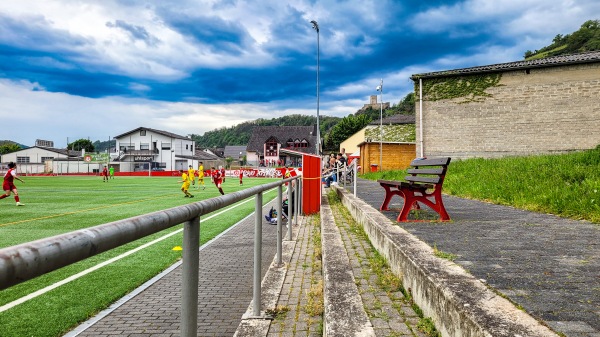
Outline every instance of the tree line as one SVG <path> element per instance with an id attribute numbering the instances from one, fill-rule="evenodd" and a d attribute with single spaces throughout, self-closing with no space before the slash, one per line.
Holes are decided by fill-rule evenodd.
<path id="1" fill-rule="evenodd" d="M 589 20 L 584 22 L 578 30 L 570 34 L 563 35 L 559 34 L 555 36 L 551 44 L 535 51 L 527 50 L 524 55 L 524 59 L 530 59 L 554 56 L 600 50 L 600 20 Z"/>

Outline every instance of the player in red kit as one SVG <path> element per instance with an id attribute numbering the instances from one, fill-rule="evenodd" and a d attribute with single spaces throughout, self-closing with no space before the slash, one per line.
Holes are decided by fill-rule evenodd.
<path id="1" fill-rule="evenodd" d="M 224 167 L 222 165 L 220 168 L 222 181 L 223 183 L 225 182 L 226 172 Z"/>
<path id="2" fill-rule="evenodd" d="M 12 191 L 14 193 L 14 197 L 17 206 L 25 206 L 20 201 L 18 194 L 17 188 L 14 184 L 14 179 L 16 179 L 23 183 L 25 182 L 16 175 L 16 168 L 17 166 L 13 161 L 8 164 L 9 169 L 4 177 L 3 184 L 3 189 L 5 194 L 0 196 L 0 200 L 10 196 Z"/>
<path id="3" fill-rule="evenodd" d="M 239 185 L 242 186 L 243 184 L 243 180 L 242 182 L 243 176 L 243 171 L 240 167 L 239 174 Z"/>
<path id="4" fill-rule="evenodd" d="M 103 182 L 108 182 L 109 177 L 108 176 L 108 170 L 106 165 L 105 165 L 101 174 L 103 177 Z"/>
<path id="5" fill-rule="evenodd" d="M 224 195 L 224 193 L 222 189 L 222 174 L 220 170 L 215 169 L 215 167 L 212 167 L 211 172 L 212 170 L 212 175 L 213 181 L 221 194 Z"/>

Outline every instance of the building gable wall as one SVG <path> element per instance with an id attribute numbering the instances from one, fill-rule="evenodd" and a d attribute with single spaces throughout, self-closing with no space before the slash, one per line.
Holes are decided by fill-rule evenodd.
<path id="1" fill-rule="evenodd" d="M 450 156 L 454 158 L 485 157 L 493 157 L 573 151 L 594 148 L 600 143 L 600 63 L 589 63 L 503 72 L 499 85 L 486 90 L 492 97 L 486 97 L 480 102 L 467 102 L 460 98 L 450 100 L 428 101 L 426 96 L 423 104 L 423 147 L 425 156 Z M 419 122 L 419 104 L 417 101 L 417 153 L 420 153 Z"/>

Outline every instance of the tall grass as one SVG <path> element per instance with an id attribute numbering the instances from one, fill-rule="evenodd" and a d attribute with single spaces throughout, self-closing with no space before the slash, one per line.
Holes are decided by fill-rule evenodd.
<path id="1" fill-rule="evenodd" d="M 496 159 L 486 159 L 478 158 L 452 162 L 446 176 L 443 189 L 444 193 L 462 197 L 488 201 L 498 204 L 508 205 L 527 210 L 553 214 L 574 219 L 584 219 L 600 224 L 600 146 L 591 150 L 558 155 L 541 155 L 522 157 L 511 157 Z M 377 179 L 400 180 L 406 175 L 405 171 L 383 171 L 385 172 L 369 173 L 363 176 L 368 179 Z"/>

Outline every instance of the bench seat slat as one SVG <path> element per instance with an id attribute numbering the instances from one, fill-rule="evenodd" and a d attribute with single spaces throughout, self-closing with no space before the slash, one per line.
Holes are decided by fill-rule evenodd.
<path id="1" fill-rule="evenodd" d="M 425 183 L 434 184 L 438 184 L 440 181 L 440 177 L 432 177 L 414 176 L 407 176 L 406 175 L 405 180 L 411 182 Z"/>
<path id="2" fill-rule="evenodd" d="M 449 165 L 451 158 L 449 157 L 445 157 L 443 158 L 421 159 L 416 159 L 411 162 L 410 166 L 419 166 L 417 167 L 424 166 L 445 166 Z"/>
<path id="3" fill-rule="evenodd" d="M 426 169 L 416 169 L 412 168 L 407 170 L 407 173 L 412 174 L 424 174 L 439 175 L 444 173 L 444 168 Z"/>

